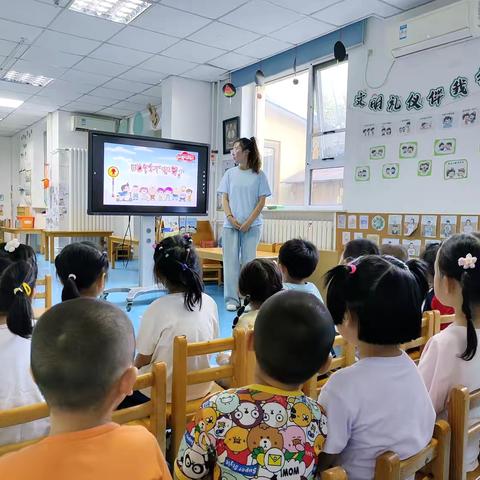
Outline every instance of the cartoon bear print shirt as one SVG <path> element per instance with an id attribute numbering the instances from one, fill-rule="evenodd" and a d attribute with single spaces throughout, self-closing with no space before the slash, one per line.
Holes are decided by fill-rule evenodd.
<path id="1" fill-rule="evenodd" d="M 215 394 L 206 399 L 197 413 L 193 422 L 189 424 L 179 450 L 174 472 L 178 479 L 200 479 L 213 474 L 213 480 L 267 479 L 276 480 L 300 480 L 313 479 L 316 473 L 318 456 L 323 448 L 327 433 L 327 419 L 323 408 L 315 401 L 307 397 L 300 391 L 289 392 L 262 385 L 253 385 L 239 389 L 234 389 Z"/>

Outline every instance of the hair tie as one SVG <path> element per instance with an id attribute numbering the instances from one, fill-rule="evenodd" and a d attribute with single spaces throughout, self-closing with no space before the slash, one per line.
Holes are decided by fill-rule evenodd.
<path id="1" fill-rule="evenodd" d="M 465 257 L 460 257 L 458 260 L 458 265 L 464 269 L 464 270 L 473 269 L 474 269 L 476 265 L 477 257 L 473 257 L 469 252 Z"/>
<path id="2" fill-rule="evenodd" d="M 188 269 L 188 265 L 184 263 L 181 263 L 182 271 L 186 271 Z"/>
<path id="3" fill-rule="evenodd" d="M 351 263 L 346 266 L 349 267 L 349 274 L 353 275 L 356 271 L 357 270 L 357 266 L 355 264 Z"/>
<path id="4" fill-rule="evenodd" d="M 73 279 L 75 281 L 77 278 L 75 274 L 72 273 L 71 272 L 68 276 L 69 279 Z"/>
<path id="5" fill-rule="evenodd" d="M 4 250 L 10 253 L 13 253 L 20 245 L 19 239 L 15 238 L 6 243 L 4 247 Z"/>
<path id="6" fill-rule="evenodd" d="M 28 283 L 24 282 L 21 285 L 13 290 L 14 295 L 18 294 L 19 293 L 23 293 L 29 297 L 30 297 L 31 293 L 32 293 L 32 289 Z"/>

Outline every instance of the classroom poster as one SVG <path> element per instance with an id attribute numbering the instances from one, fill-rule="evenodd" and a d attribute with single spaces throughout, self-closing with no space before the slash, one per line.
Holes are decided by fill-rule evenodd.
<path id="1" fill-rule="evenodd" d="M 337 216 L 337 225 L 339 229 L 345 229 L 346 227 L 346 215 L 342 214 L 341 214 Z"/>
<path id="2" fill-rule="evenodd" d="M 357 227 L 357 216 L 355 215 L 349 215 L 348 218 L 348 228 L 351 229 L 356 229 Z"/>
<path id="3" fill-rule="evenodd" d="M 400 159 L 403 159 L 414 158 L 417 156 L 417 152 L 418 144 L 417 142 L 405 142 L 400 144 L 399 151 L 399 155 Z"/>
<path id="4" fill-rule="evenodd" d="M 440 223 L 440 237 L 443 238 L 447 238 L 456 233 L 457 225 L 457 217 L 453 215 L 454 216 L 441 216 Z"/>
<path id="5" fill-rule="evenodd" d="M 342 245 L 346 245 L 351 239 L 351 233 L 347 231 L 348 232 L 342 232 Z"/>
<path id="6" fill-rule="evenodd" d="M 433 125 L 433 117 L 431 116 L 427 116 L 429 117 L 424 117 L 419 119 L 418 130 L 421 133 L 427 132 L 432 129 Z"/>
<path id="7" fill-rule="evenodd" d="M 411 133 L 412 127 L 412 120 L 410 119 L 404 119 L 399 122 L 398 131 L 399 135 L 408 135 Z"/>
<path id="8" fill-rule="evenodd" d="M 381 125 L 380 135 L 383 136 L 391 136 L 393 131 L 392 123 L 390 122 L 386 122 Z"/>
<path id="9" fill-rule="evenodd" d="M 362 229 L 368 229 L 369 227 L 369 219 L 368 215 L 360 215 L 359 218 L 359 228 Z"/>
<path id="10" fill-rule="evenodd" d="M 377 245 L 380 245 L 380 236 L 375 234 L 367 234 L 366 238 L 371 241 Z"/>
<path id="11" fill-rule="evenodd" d="M 383 238 L 382 241 L 382 245 L 400 245 L 400 239 L 396 238 Z"/>
<path id="12" fill-rule="evenodd" d="M 461 126 L 464 127 L 474 126 L 478 124 L 478 109 L 476 108 L 470 108 L 472 109 L 467 109 L 462 111 L 461 118 Z"/>
<path id="13" fill-rule="evenodd" d="M 384 217 L 380 215 L 377 215 L 372 218 L 372 228 L 378 231 L 382 231 L 385 227 L 385 221 Z"/>
<path id="14" fill-rule="evenodd" d="M 374 146 L 370 147 L 369 152 L 369 156 L 370 160 L 375 160 L 384 159 L 385 157 L 386 148 L 385 145 L 380 145 L 378 146 Z"/>
<path id="15" fill-rule="evenodd" d="M 399 235 L 401 234 L 402 224 L 402 215 L 389 215 L 388 218 L 388 234 L 391 235 Z"/>
<path id="16" fill-rule="evenodd" d="M 162 231 L 164 237 L 173 236 L 178 234 L 179 232 L 179 217 L 177 216 L 166 216 L 162 217 L 163 226 Z"/>
<path id="17" fill-rule="evenodd" d="M 421 242 L 420 240 L 404 240 L 403 239 L 402 244 L 406 247 L 409 258 L 417 258 L 420 256 Z"/>
<path id="18" fill-rule="evenodd" d="M 458 126 L 458 115 L 454 112 L 449 112 L 441 115 L 440 120 L 440 128 L 444 129 L 448 129 L 455 128 Z"/>
<path id="19" fill-rule="evenodd" d="M 404 222 L 404 236 L 408 237 L 414 234 L 417 229 L 419 225 L 419 215 L 405 215 Z"/>
<path id="20" fill-rule="evenodd" d="M 371 137 L 375 136 L 375 125 L 373 124 L 367 124 L 362 127 L 362 135 L 365 137 Z"/>
<path id="21" fill-rule="evenodd" d="M 354 239 L 363 239 L 363 233 L 359 232 L 354 232 L 354 236 L 353 234 Z"/>
<path id="22" fill-rule="evenodd" d="M 370 180 L 370 167 L 368 166 L 359 166 L 355 168 L 355 181 L 360 182 L 365 182 Z"/>
<path id="23" fill-rule="evenodd" d="M 460 226 L 460 231 L 465 234 L 471 234 L 477 231 L 478 225 L 478 217 L 476 216 L 463 216 L 461 217 Z"/>
<path id="24" fill-rule="evenodd" d="M 417 173 L 418 176 L 423 177 L 431 176 L 432 172 L 432 161 L 430 160 L 423 160 L 418 162 L 418 166 Z"/>
<path id="25" fill-rule="evenodd" d="M 390 163 L 382 165 L 382 178 L 387 179 L 395 179 L 399 177 L 400 168 L 400 164 L 398 163 Z"/>
<path id="26" fill-rule="evenodd" d="M 434 143 L 434 155 L 437 156 L 447 155 L 454 154 L 456 150 L 456 138 L 444 138 L 442 139 L 436 139 Z"/>
<path id="27" fill-rule="evenodd" d="M 426 237 L 435 238 L 437 235 L 436 229 L 437 227 L 437 216 L 433 215 L 422 215 L 422 221 L 421 219 L 422 227 L 422 236 Z"/>
<path id="28" fill-rule="evenodd" d="M 460 160 L 452 160 L 444 162 L 444 180 L 458 180 L 468 178 L 468 162 L 465 158 Z"/>

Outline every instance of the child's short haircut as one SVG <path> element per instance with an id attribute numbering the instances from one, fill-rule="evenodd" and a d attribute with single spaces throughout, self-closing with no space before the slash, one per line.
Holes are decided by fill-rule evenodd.
<path id="1" fill-rule="evenodd" d="M 420 259 L 426 263 L 428 273 L 431 277 L 432 280 L 434 276 L 434 266 L 437 254 L 441 244 L 440 242 L 435 242 L 427 245 L 424 250 L 420 255 Z"/>
<path id="2" fill-rule="evenodd" d="M 346 244 L 344 249 L 343 256 L 344 261 L 350 261 L 354 260 L 359 257 L 365 255 L 378 255 L 380 254 L 378 246 L 370 240 L 366 239 L 355 239 L 350 241 Z"/>
<path id="3" fill-rule="evenodd" d="M 308 241 L 300 239 L 293 239 L 284 243 L 281 247 L 279 253 L 279 262 L 287 269 L 288 273 L 293 279 L 302 280 L 311 276 L 317 267 L 319 256 L 318 250 L 314 244 Z"/>
<path id="4" fill-rule="evenodd" d="M 255 259 L 244 266 L 241 271 L 239 279 L 239 291 L 242 296 L 249 297 L 249 301 L 262 303 L 268 298 L 283 289 L 282 276 L 280 270 L 273 261 L 265 259 Z"/>
<path id="5" fill-rule="evenodd" d="M 335 335 L 332 317 L 322 302 L 315 296 L 309 293 L 294 290 L 279 292 L 264 302 L 256 318 L 254 334 L 254 347 L 258 364 L 265 373 L 273 379 L 287 385 L 300 385 L 313 376 L 326 363 L 332 347 Z"/>
<path id="6" fill-rule="evenodd" d="M 135 343 L 132 324 L 126 314 L 111 304 L 100 300 L 89 298 L 79 298 L 55 305 L 41 316 L 33 332 L 31 350 L 31 367 L 34 378 L 41 392 L 50 406 L 72 411 L 80 411 L 95 408 L 101 405 L 113 384 L 133 362 Z"/>
<path id="7" fill-rule="evenodd" d="M 407 250 L 404 245 L 383 244 L 380 249 L 380 255 L 386 255 L 394 257 L 404 262 L 408 261 L 409 257 Z"/>
<path id="8" fill-rule="evenodd" d="M 359 258 L 349 265 L 338 265 L 325 274 L 325 283 L 327 287 L 327 306 L 336 325 L 341 324 L 347 311 L 355 313 L 358 320 L 358 339 L 369 344 L 386 345 L 401 344 L 419 337 L 421 329 L 422 313 L 421 307 L 428 289 L 426 265 L 417 259 L 404 263 L 394 257 L 370 255 Z"/>

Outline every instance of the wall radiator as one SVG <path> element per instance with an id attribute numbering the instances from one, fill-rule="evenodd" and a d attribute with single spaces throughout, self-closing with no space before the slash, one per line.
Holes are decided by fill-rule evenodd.
<path id="1" fill-rule="evenodd" d="M 283 219 L 265 219 L 263 228 L 262 241 L 268 243 L 281 243 L 293 238 L 300 238 L 310 241 L 316 245 L 319 250 L 334 250 L 334 224 L 332 220 L 305 220 Z"/>

